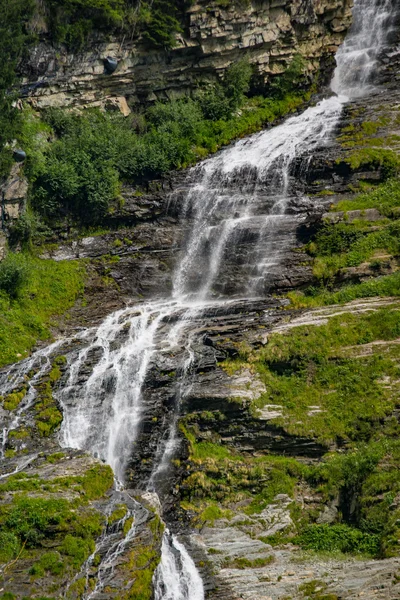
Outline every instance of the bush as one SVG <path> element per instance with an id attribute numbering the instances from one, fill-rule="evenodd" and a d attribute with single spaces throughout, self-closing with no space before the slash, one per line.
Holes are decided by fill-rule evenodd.
<path id="1" fill-rule="evenodd" d="M 304 98 L 299 96 L 290 96 L 282 100 L 256 99 L 238 115 L 232 116 L 247 89 L 251 70 L 248 64 L 240 62 L 239 69 L 235 64 L 228 71 L 223 85 L 217 85 L 193 99 L 179 100 L 166 103 L 158 103 L 141 116 L 139 128 L 137 117 L 124 118 L 120 115 L 103 113 L 94 109 L 78 114 L 50 108 L 44 115 L 47 128 L 53 130 L 58 137 L 55 142 L 36 148 L 31 144 L 28 162 L 29 177 L 32 184 L 32 207 L 47 219 L 53 221 L 58 218 L 68 216 L 86 225 L 92 225 L 106 219 L 110 203 L 118 197 L 120 178 L 141 184 L 161 176 L 169 170 L 188 166 L 236 138 L 257 131 L 266 123 L 291 111 L 299 105 Z"/>
<path id="2" fill-rule="evenodd" d="M 243 103 L 245 99 L 245 94 L 249 91 L 252 68 L 247 59 L 242 59 L 229 67 L 225 74 L 222 84 L 216 84 L 204 92 L 198 94 L 198 101 L 205 119 L 216 121 L 223 119 L 225 120 L 231 118 L 233 112 L 237 110 Z"/>
<path id="3" fill-rule="evenodd" d="M 20 549 L 20 543 L 17 537 L 11 532 L 0 531 L 0 563 L 4 563 L 9 561 L 16 557 Z"/>
<path id="4" fill-rule="evenodd" d="M 400 159 L 396 151 L 388 149 L 376 148 L 361 148 L 349 154 L 345 161 L 353 171 L 362 168 L 380 169 L 382 177 L 385 180 L 395 177 L 398 173 L 400 168 Z"/>
<path id="5" fill-rule="evenodd" d="M 244 58 L 231 65 L 226 72 L 223 81 L 223 86 L 226 96 L 229 100 L 231 108 L 235 110 L 243 104 L 245 98 L 245 94 L 249 91 L 252 72 L 252 68 L 248 60 Z"/>
<path id="6" fill-rule="evenodd" d="M 28 276 L 26 264 L 23 256 L 17 254 L 9 253 L 5 259 L 0 264 L 0 290 L 4 291 L 10 298 L 16 298 L 19 294 L 24 284 L 26 283 Z"/>
<path id="7" fill-rule="evenodd" d="M 322 524 L 309 526 L 296 538 L 296 542 L 305 549 L 319 551 L 328 552 L 337 551 L 345 553 L 358 554 L 366 554 L 372 556 L 378 555 L 380 545 L 378 536 L 366 533 L 344 524 L 334 525 L 328 525 Z"/>
<path id="8" fill-rule="evenodd" d="M 65 43 L 71 48 L 75 50 L 81 48 L 88 36 L 95 29 L 107 32 L 118 25 L 121 25 L 124 16 L 125 4 L 124 0 L 46 0 L 49 8 L 48 12 L 49 16 L 49 26 L 52 37 L 58 42 Z"/>
<path id="9" fill-rule="evenodd" d="M 141 14 L 146 16 L 141 23 L 142 39 L 148 46 L 159 48 L 170 48 L 174 47 L 176 43 L 175 38 L 175 33 L 182 31 L 179 19 L 179 11 L 176 0 L 153 0 L 152 2 L 146 3 L 142 10 Z"/>
<path id="10" fill-rule="evenodd" d="M 212 121 L 225 120 L 230 118 L 232 113 L 230 101 L 224 92 L 223 88 L 220 84 L 216 84 L 209 89 L 199 94 L 198 99 L 204 118 Z"/>
<path id="11" fill-rule="evenodd" d="M 30 248 L 32 242 L 40 243 L 40 242 L 45 240 L 52 232 L 47 226 L 42 223 L 39 217 L 30 211 L 27 211 L 22 215 L 8 228 L 9 238 L 9 245 L 14 249 L 19 243 L 24 250 Z"/>
<path id="12" fill-rule="evenodd" d="M 63 520 L 68 504 L 66 500 L 45 500 L 38 498 L 30 498 L 23 496 L 15 499 L 11 508 L 9 507 L 5 519 L 2 515 L 2 523 L 5 530 L 11 532 L 29 547 L 34 547 L 45 537 L 52 535 Z"/>
<path id="13" fill-rule="evenodd" d="M 159 132 L 163 132 L 172 134 L 179 133 L 179 135 L 192 140 L 195 138 L 199 125 L 202 120 L 203 116 L 199 103 L 189 98 L 188 100 L 176 101 L 165 103 L 157 103 L 147 111 L 146 116 L 149 123 Z M 176 128 L 178 125 L 178 131 Z"/>
<path id="14" fill-rule="evenodd" d="M 305 62 L 303 58 L 300 54 L 296 54 L 283 74 L 274 78 L 271 84 L 271 89 L 274 96 L 278 98 L 282 98 L 293 91 L 293 89 L 299 88 L 304 81 Z"/>
<path id="15" fill-rule="evenodd" d="M 84 539 L 67 534 L 64 539 L 63 543 L 60 547 L 60 551 L 71 558 L 74 567 L 78 567 L 88 558 L 90 554 L 94 551 L 95 547 L 93 540 L 88 539 Z"/>

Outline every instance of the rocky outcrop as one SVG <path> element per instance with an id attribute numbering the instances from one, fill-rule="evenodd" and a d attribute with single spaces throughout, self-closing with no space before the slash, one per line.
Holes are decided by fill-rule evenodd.
<path id="1" fill-rule="evenodd" d="M 170 50 L 152 50 L 145 48 L 134 32 L 111 40 L 93 39 L 84 51 L 74 54 L 65 48 L 47 42 L 45 30 L 39 42 L 21 67 L 24 79 L 20 94 L 36 106 L 100 106 L 121 111 L 125 116 L 135 105 L 184 96 L 219 78 L 233 62 L 246 56 L 254 66 L 254 88 L 263 88 L 274 75 L 282 73 L 297 53 L 304 57 L 311 78 L 319 71 L 327 82 L 334 63 L 333 57 L 351 22 L 351 0 L 270 0 L 224 3 L 201 0 L 186 10 L 184 32 L 177 36 L 176 46 Z M 118 69 L 111 75 L 105 72 L 104 59 L 110 55 L 118 61 Z"/>
<path id="2" fill-rule="evenodd" d="M 5 182 L 4 181 L 0 187 L 0 193 L 2 201 L 0 213 L 0 217 L 3 224 L 7 221 L 12 222 L 19 218 L 26 208 L 28 189 L 28 182 L 23 172 L 21 163 L 15 163 L 12 167 L 9 175 Z"/>

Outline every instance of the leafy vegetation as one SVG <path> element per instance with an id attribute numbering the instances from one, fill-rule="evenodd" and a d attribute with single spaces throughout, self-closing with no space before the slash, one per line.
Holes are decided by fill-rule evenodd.
<path id="1" fill-rule="evenodd" d="M 126 6 L 124 0 L 46 0 L 48 8 L 48 19 L 51 33 L 53 38 L 59 42 L 65 43 L 71 48 L 75 50 L 80 48 L 84 43 L 91 32 L 95 29 L 106 32 L 111 30 L 121 24 L 123 19 Z"/>
<path id="2" fill-rule="evenodd" d="M 21 292 L 22 288 L 27 282 L 28 276 L 27 265 L 21 256 L 11 253 L 9 253 L 4 260 L 1 261 L 0 266 L 0 290 L 4 292 L 10 299 L 16 299 Z"/>
<path id="3" fill-rule="evenodd" d="M 336 222 L 328 221 L 322 225 L 306 248 L 307 253 L 313 258 L 313 270 L 315 284 L 304 290 L 287 294 L 293 307 L 309 307 L 348 302 L 358 298 L 378 296 L 398 296 L 400 292 L 400 274 L 397 266 L 400 253 L 399 237 L 400 227 L 400 179 L 391 178 L 379 185 L 371 188 L 350 199 L 343 200 L 331 208 L 332 211 L 344 211 L 343 219 Z M 358 282 L 356 271 L 353 275 L 355 282 L 343 283 L 344 277 L 349 269 L 362 265 Z M 381 220 L 368 222 L 363 211 L 372 208 L 378 210 L 382 216 Z M 360 210 L 360 220 L 349 220 L 347 213 L 352 210 Z"/>
<path id="4" fill-rule="evenodd" d="M 329 290 L 322 286 L 309 288 L 303 292 L 297 291 L 288 293 L 288 297 L 291 301 L 291 307 L 296 308 L 309 308 L 327 305 L 340 304 L 344 304 L 360 298 L 364 298 L 392 296 L 400 296 L 400 271 L 390 275 L 377 277 L 369 279 L 360 283 L 348 284 L 335 291 Z"/>
<path id="5" fill-rule="evenodd" d="M 367 192 L 359 194 L 355 197 L 347 200 L 342 200 L 337 204 L 332 207 L 332 211 L 367 210 L 365 209 L 375 208 L 383 215 L 389 217 L 397 216 L 400 205 L 400 181 L 396 178 L 391 178 L 386 182 Z"/>
<path id="6" fill-rule="evenodd" d="M 399 172 L 400 164 L 399 156 L 395 150 L 370 147 L 366 147 L 351 151 L 345 160 L 353 170 L 358 169 L 361 167 L 370 167 L 381 170 L 383 178 L 388 179 L 395 176 Z"/>
<path id="7" fill-rule="evenodd" d="M 160 518 L 155 513 L 150 525 L 152 536 L 148 545 L 143 545 L 132 550 L 129 554 L 129 559 L 127 565 L 128 572 L 130 571 L 134 579 L 133 584 L 127 593 L 122 596 L 122 600 L 150 600 L 153 596 L 153 586 L 152 584 L 154 572 L 158 565 L 160 558 L 158 545 L 164 531 L 164 525 Z"/>
<path id="8" fill-rule="evenodd" d="M 304 529 L 295 541 L 305 549 L 329 552 L 338 551 L 343 553 L 360 554 L 376 556 L 379 550 L 379 536 L 366 533 L 344 524 L 332 525 L 319 525 L 315 524 Z"/>
<path id="9" fill-rule="evenodd" d="M 395 556 L 399 551 L 399 507 L 395 500 L 400 492 L 400 477 L 397 466 L 400 457 L 399 424 L 395 416 L 400 390 L 399 351 L 397 341 L 400 334 L 400 308 L 394 303 L 392 307 L 359 314 L 344 313 L 330 318 L 327 324 L 298 326 L 283 333 L 270 334 L 267 346 L 253 350 L 242 348 L 239 358 L 223 363 L 229 372 L 244 368 L 257 372 L 267 391 L 252 403 L 252 413 L 257 420 L 257 410 L 265 405 L 272 405 L 283 414 L 270 422 L 287 433 L 318 441 L 327 448 L 339 444 L 342 452 L 327 452 L 320 462 L 308 463 L 293 458 L 273 455 L 253 456 L 223 444 L 218 432 L 225 430 L 231 439 L 242 426 L 243 415 L 238 424 L 228 409 L 187 415 L 180 426 L 188 442 L 190 458 L 182 489 L 182 508 L 191 514 L 193 524 L 199 528 L 205 523 L 212 524 L 219 519 L 231 519 L 240 505 L 240 513 L 253 520 L 280 494 L 286 494 L 293 499 L 290 512 L 294 525 L 261 540 L 274 545 L 293 543 L 307 550 L 369 556 Z M 333 502 L 338 504 L 337 518 L 331 525 L 316 522 L 325 507 Z M 318 498 L 319 507 L 301 505 L 296 499 L 308 493 L 310 487 L 313 498 Z M 253 531 L 254 522 L 243 520 L 242 527 Z M 205 430 L 212 442 L 203 440 Z"/>
<path id="10" fill-rule="evenodd" d="M 182 31 L 184 1 L 171 0 L 156 0 L 147 2 L 139 0 L 46 0 L 47 8 L 47 18 L 51 36 L 55 41 L 64 43 L 73 50 L 80 49 L 94 31 L 99 32 L 106 36 L 115 31 L 124 31 L 140 35 L 143 43 L 152 48 L 172 48 L 176 43 L 175 34 Z"/>
<path id="11" fill-rule="evenodd" d="M 377 423 L 394 409 L 396 400 L 392 385 L 389 389 L 380 383 L 382 377 L 387 377 L 395 382 L 400 373 L 393 359 L 398 355 L 397 346 L 388 344 L 383 352 L 374 352 L 369 355 L 358 356 L 356 347 L 377 340 L 394 340 L 400 336 L 400 311 L 390 308 L 360 316 L 346 314 L 331 318 L 327 324 L 319 327 L 305 326 L 292 329 L 285 335 L 272 335 L 267 346 L 255 358 L 255 367 L 260 374 L 268 390 L 255 404 L 259 407 L 269 403 L 283 406 L 284 416 L 279 421 L 288 431 L 297 435 L 311 435 L 325 443 L 338 439 L 369 439 Z"/>
<path id="12" fill-rule="evenodd" d="M 266 123 L 292 111 L 304 101 L 304 95 L 288 95 L 280 99 L 253 98 L 243 105 L 252 70 L 246 61 L 242 61 L 228 69 L 223 82 L 199 94 L 197 98 L 157 104 L 148 110 L 143 118 L 125 118 L 120 115 L 106 114 L 91 109 L 81 114 L 69 113 L 59 109 L 48 110 L 44 117 L 46 126 L 58 136 L 55 142 L 43 146 L 43 138 L 39 135 L 39 145 L 27 144 L 28 161 L 27 172 L 32 185 L 32 208 L 49 222 L 68 216 L 86 225 L 92 225 L 106 218 L 112 200 L 118 199 L 120 180 L 129 180 L 139 184 L 158 177 L 172 169 L 188 166 L 236 138 L 256 131 Z M 22 231 L 28 239 L 30 226 L 27 222 Z M 242 109 L 240 115 L 236 112 L 240 105 Z"/>
<path id="13" fill-rule="evenodd" d="M 400 220 L 395 222 L 382 223 L 378 226 L 367 222 L 351 223 L 326 224 L 317 234 L 313 243 L 309 247 L 309 253 L 315 256 L 313 271 L 314 276 L 325 285 L 332 284 L 340 270 L 358 266 L 374 258 L 396 256 L 400 255 Z M 374 263 L 376 268 L 380 267 L 379 262 Z"/>
<path id="14" fill-rule="evenodd" d="M 12 153 L 9 145 L 19 132 L 21 127 L 21 114 L 14 105 L 15 95 L 10 92 L 16 80 L 16 66 L 21 59 L 31 37 L 27 27 L 29 20 L 33 14 L 35 6 L 34 0 L 14 0 L 10 2 L 6 0 L 0 0 L 0 12 L 1 16 L 0 31 L 0 54 L 1 58 L 0 65 L 0 177 L 8 174 L 12 161 Z"/>

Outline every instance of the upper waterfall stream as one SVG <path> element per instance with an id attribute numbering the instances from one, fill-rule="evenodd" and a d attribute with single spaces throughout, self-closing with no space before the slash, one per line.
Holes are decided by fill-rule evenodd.
<path id="1" fill-rule="evenodd" d="M 68 381 L 58 394 L 64 417 L 60 437 L 62 446 L 86 450 L 110 464 L 122 490 L 127 466 L 133 453 L 140 423 L 146 409 L 142 392 L 149 366 L 159 352 L 167 353 L 178 346 L 183 349 L 174 408 L 158 446 L 153 470 L 143 489 L 158 492 L 177 444 L 176 427 L 179 405 L 189 386 L 192 358 L 191 343 L 196 322 L 201 321 L 202 315 L 239 299 L 263 297 L 268 293 L 269 275 L 279 269 L 279 258 L 283 248 L 279 233 L 288 218 L 287 209 L 299 202 L 312 203 L 309 198 L 299 198 L 295 190 L 294 161 L 301 156 L 310 156 L 330 139 L 339 121 L 344 103 L 371 91 L 378 54 L 390 29 L 391 0 L 356 0 L 353 13 L 354 23 L 337 56 L 337 66 L 332 83 L 333 95 L 280 125 L 240 141 L 193 168 L 189 174 L 190 188 L 184 204 L 182 216 L 189 224 L 173 276 L 173 289 L 170 296 L 123 309 L 108 316 L 98 328 L 78 333 L 82 348 L 68 352 Z M 155 600 L 204 600 L 202 581 L 189 554 L 176 537 L 166 532 L 162 548 L 162 561 L 154 575 Z M 35 378 L 49 368 L 48 355 L 55 345 L 10 368 L 2 378 L 3 394 L 35 366 L 40 368 Z M 95 599 L 107 583 L 107 570 L 117 558 L 121 548 L 118 544 L 106 557 L 98 585 L 86 597 Z M 32 385 L 18 411 L 24 411 L 34 399 L 34 389 Z M 89 355 L 96 365 L 87 378 L 81 376 Z M 2 447 L 4 451 L 8 430 L 16 426 L 14 422 L 2 431 Z M 239 246 L 242 251 L 238 262 L 235 251 Z M 127 536 L 135 535 L 133 527 Z"/>

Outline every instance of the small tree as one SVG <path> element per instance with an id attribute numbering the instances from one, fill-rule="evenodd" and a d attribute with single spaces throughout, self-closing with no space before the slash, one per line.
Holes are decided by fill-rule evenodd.
<path id="1" fill-rule="evenodd" d="M 28 274 L 24 257 L 20 254 L 9 253 L 6 257 L 0 264 L 0 290 L 2 290 L 11 298 L 16 298 L 19 294 L 22 287 L 27 280 Z"/>

